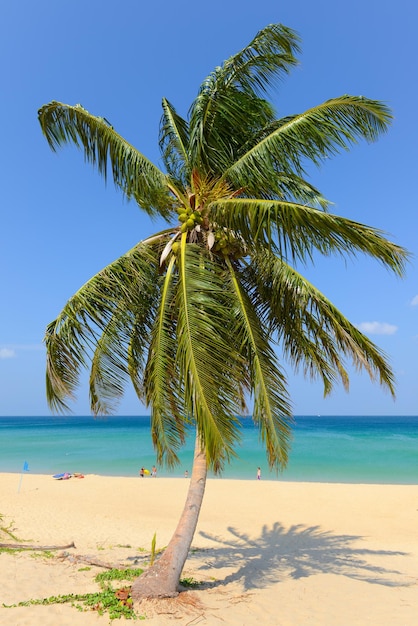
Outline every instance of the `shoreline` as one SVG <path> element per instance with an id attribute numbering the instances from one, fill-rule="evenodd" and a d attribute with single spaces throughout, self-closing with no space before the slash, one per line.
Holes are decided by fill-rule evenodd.
<path id="1" fill-rule="evenodd" d="M 269 626 L 377 626 L 408 626 L 415 623 L 418 612 L 418 486 L 242 480 L 209 478 L 192 549 L 184 569 L 184 576 L 204 582 L 204 588 L 189 592 L 199 607 L 197 615 L 192 607 L 157 615 L 147 614 L 149 626 L 170 626 L 197 623 L 201 626 L 252 626 L 259 623 Z M 87 474 L 84 479 L 54 480 L 51 476 L 25 473 L 18 493 L 19 473 L 0 473 L 0 490 L 3 497 L 0 505 L 1 527 L 10 530 L 17 539 L 40 545 L 67 545 L 73 541 L 76 547 L 66 552 L 76 555 L 90 555 L 103 561 L 125 563 L 130 566 L 149 549 L 155 533 L 158 549 L 166 546 L 174 531 L 184 503 L 189 482 L 186 478 L 159 478 L 147 480 Z M 100 570 L 93 567 L 91 571 L 54 553 L 51 558 L 35 558 L 28 552 L 0 553 L 0 581 L 3 603 L 11 604 L 30 599 L 98 590 L 93 576 Z M 69 605 L 51 605 L 0 609 L 0 626 L 15 623 L 19 626 L 106 626 L 110 620 L 93 612 L 80 613 Z"/>
<path id="2" fill-rule="evenodd" d="M 265 477 L 265 473 L 259 482 L 267 483 L 294 484 L 308 484 L 330 485 L 389 486 L 398 487 L 407 486 L 418 486 L 418 482 L 390 482 L 372 481 L 332 480 L 311 480 L 303 479 L 299 480 L 292 478 L 287 479 L 282 477 L 274 478 Z M 96 477 L 106 479 L 131 479 L 133 480 L 140 479 L 139 475 L 91 473 L 85 473 L 82 477 Z M 53 474 L 46 474 L 43 472 L 23 471 L 0 471 L 0 477 L 3 475 L 24 476 L 36 476 L 48 478 L 53 478 Z M 238 477 L 208 476 L 207 481 L 217 481 L 246 482 L 250 483 L 257 482 L 257 476 L 253 479 Z M 170 476 L 157 474 L 157 477 L 145 476 L 144 480 L 186 480 L 188 479 L 180 475 Z M 75 477 L 69 471 L 70 477 Z"/>

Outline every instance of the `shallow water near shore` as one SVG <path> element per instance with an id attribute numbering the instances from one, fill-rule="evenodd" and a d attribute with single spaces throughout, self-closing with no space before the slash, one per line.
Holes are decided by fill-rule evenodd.
<path id="1" fill-rule="evenodd" d="M 257 429 L 250 418 L 242 419 L 242 442 L 237 449 L 238 457 L 225 467 L 222 477 L 236 479 L 255 479 L 257 467 L 261 467 L 263 480 L 403 484 L 418 484 L 418 416 L 296 416 L 288 466 L 282 473 L 270 472 Z M 0 471 L 21 473 L 26 462 L 30 472 L 41 474 L 53 474 L 61 472 L 123 476 L 137 476 L 140 466 L 150 468 L 156 462 L 151 440 L 149 416 L 114 416 L 105 418 L 40 416 L 42 417 L 0 417 Z M 171 471 L 158 467 L 158 476 L 178 477 L 191 470 L 194 443 L 192 435 L 180 453 L 180 465 Z"/>

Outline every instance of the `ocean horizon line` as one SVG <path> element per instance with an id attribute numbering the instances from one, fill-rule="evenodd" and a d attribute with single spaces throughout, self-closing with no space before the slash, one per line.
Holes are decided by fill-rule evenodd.
<path id="1" fill-rule="evenodd" d="M 0 419 L 5 418 L 49 418 L 53 419 L 68 418 L 90 418 L 98 420 L 112 418 L 151 418 L 151 414 L 139 414 L 123 413 L 117 414 L 115 413 L 103 415 L 95 415 L 88 413 L 45 414 L 41 413 L 37 414 L 5 414 L 0 415 Z M 323 413 L 319 414 L 313 413 L 299 413 L 291 415 L 293 419 L 302 417 L 315 418 L 365 418 L 372 417 L 391 418 L 418 418 L 418 414 L 412 413 L 393 414 L 379 413 Z M 237 414 L 234 416 L 243 419 L 252 419 L 252 413 L 247 414 Z"/>

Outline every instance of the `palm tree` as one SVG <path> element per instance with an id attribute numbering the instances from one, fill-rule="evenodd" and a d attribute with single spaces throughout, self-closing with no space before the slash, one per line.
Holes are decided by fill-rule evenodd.
<path id="1" fill-rule="evenodd" d="M 67 411 L 82 369 L 89 367 L 91 411 L 96 415 L 111 413 L 130 379 L 140 400 L 150 407 L 152 437 L 159 463 L 174 466 L 189 427 L 196 427 L 196 453 L 186 505 L 174 536 L 161 558 L 133 585 L 133 597 L 176 595 L 179 579 L 196 527 L 208 469 L 219 472 L 234 455 L 240 432 L 239 416 L 251 398 L 253 420 L 259 428 L 272 469 L 286 466 L 292 417 L 283 360 L 312 378 L 320 378 L 327 395 L 338 381 L 348 388 L 347 359 L 394 394 L 394 376 L 384 354 L 296 269 L 313 260 L 313 254 L 369 255 L 400 276 L 408 254 L 377 229 L 328 213 L 328 202 L 306 178 L 305 167 L 317 163 L 363 138 L 371 142 L 388 127 L 392 115 L 384 104 L 362 97 L 343 95 L 298 114 L 278 119 L 266 96 L 270 87 L 294 67 L 300 42 L 294 31 L 277 23 L 261 30 L 249 45 L 216 68 L 203 82 L 186 119 L 164 98 L 159 140 L 165 171 L 158 168 L 114 130 L 105 118 L 92 115 L 80 105 L 70 106 L 54 101 L 39 109 L 39 122 L 52 150 L 73 142 L 105 178 L 110 168 L 116 186 L 150 215 L 165 218 L 169 227 L 145 240 L 94 276 L 72 297 L 46 331 L 48 402 L 54 411 Z"/>

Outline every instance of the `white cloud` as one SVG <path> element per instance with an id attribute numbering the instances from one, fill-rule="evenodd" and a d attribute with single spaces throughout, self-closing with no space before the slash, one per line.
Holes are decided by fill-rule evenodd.
<path id="1" fill-rule="evenodd" d="M 4 359 L 13 358 L 17 355 L 16 354 L 14 350 L 9 348 L 0 348 L 0 359 Z"/>
<path id="2" fill-rule="evenodd" d="M 418 295 L 416 295 L 411 301 L 411 306 L 418 306 Z"/>
<path id="3" fill-rule="evenodd" d="M 9 345 L 0 346 L 0 360 L 3 359 L 16 358 L 21 352 L 34 351 L 45 350 L 44 344 L 7 344 Z"/>
<path id="4" fill-rule="evenodd" d="M 391 335 L 395 333 L 398 329 L 398 327 L 389 323 L 373 321 L 374 322 L 363 322 L 358 325 L 359 330 L 368 334 L 383 335 Z"/>

